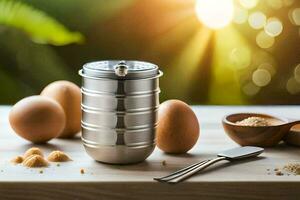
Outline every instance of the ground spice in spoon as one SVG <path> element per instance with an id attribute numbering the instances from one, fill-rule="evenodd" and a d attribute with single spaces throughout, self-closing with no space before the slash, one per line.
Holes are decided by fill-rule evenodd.
<path id="1" fill-rule="evenodd" d="M 235 124 L 243 126 L 256 126 L 254 127 L 263 126 L 267 126 L 271 125 L 269 121 L 265 118 L 261 117 L 249 117 L 240 121 L 235 122 Z"/>

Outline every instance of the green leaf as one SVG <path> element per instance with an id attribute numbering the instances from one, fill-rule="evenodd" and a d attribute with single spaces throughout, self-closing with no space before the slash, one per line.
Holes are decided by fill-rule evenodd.
<path id="1" fill-rule="evenodd" d="M 25 32 L 35 42 L 45 44 L 50 44 L 59 46 L 68 44 L 73 43 L 79 43 L 83 42 L 83 36 L 78 32 L 71 32 L 60 23 L 59 22 L 42 11 L 36 9 L 26 4 L 12 0 L 0 0 L 0 24 L 7 26 L 16 28 Z"/>

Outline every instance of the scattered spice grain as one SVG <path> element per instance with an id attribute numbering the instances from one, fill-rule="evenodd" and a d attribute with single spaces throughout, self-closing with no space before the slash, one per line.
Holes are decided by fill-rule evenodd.
<path id="1" fill-rule="evenodd" d="M 300 175 L 300 163 L 290 163 L 286 165 L 282 168 L 285 170 L 296 175 Z"/>
<path id="2" fill-rule="evenodd" d="M 161 164 L 164 166 L 166 166 L 167 162 L 166 164 L 166 160 L 163 160 Z"/>
<path id="3" fill-rule="evenodd" d="M 280 171 L 276 171 L 276 175 L 279 176 L 285 175 Z"/>
<path id="4" fill-rule="evenodd" d="M 85 171 L 82 167 L 80 170 L 81 175 L 82 174 L 86 173 L 85 172 Z"/>
<path id="5" fill-rule="evenodd" d="M 21 164 L 23 161 L 24 160 L 22 156 L 17 156 L 11 160 L 11 164 L 12 163 L 16 165 L 17 164 Z"/>

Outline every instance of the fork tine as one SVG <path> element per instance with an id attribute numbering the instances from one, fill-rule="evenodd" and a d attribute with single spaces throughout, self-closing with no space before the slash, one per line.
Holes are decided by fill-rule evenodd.
<path id="1" fill-rule="evenodd" d="M 162 182 L 168 181 L 172 179 L 178 177 L 176 176 L 180 176 L 188 172 L 196 167 L 200 166 L 200 165 L 204 164 L 210 160 L 203 160 L 203 161 L 196 163 L 195 163 L 184 168 L 176 171 L 166 176 L 154 178 L 154 180 L 156 180 Z"/>

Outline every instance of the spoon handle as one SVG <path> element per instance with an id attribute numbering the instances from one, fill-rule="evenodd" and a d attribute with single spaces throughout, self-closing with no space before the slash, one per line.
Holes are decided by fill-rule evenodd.
<path id="1" fill-rule="evenodd" d="M 290 124 L 292 126 L 298 124 L 300 124 L 300 120 L 293 119 L 289 119 L 288 124 Z"/>
<path id="2" fill-rule="evenodd" d="M 204 164 L 203 164 L 192 170 L 184 174 L 183 175 L 169 181 L 167 182 L 170 183 L 177 183 L 188 178 L 198 172 L 202 170 L 215 163 L 223 160 L 227 160 L 227 158 L 225 157 L 218 157 L 209 161 Z"/>
<path id="3" fill-rule="evenodd" d="M 173 179 L 183 175 L 184 174 L 198 167 L 203 164 L 207 163 L 207 162 L 211 160 L 205 160 L 197 163 L 195 163 L 184 168 L 174 172 L 168 175 L 163 177 L 155 178 L 153 179 L 161 182 L 167 182 Z"/>

